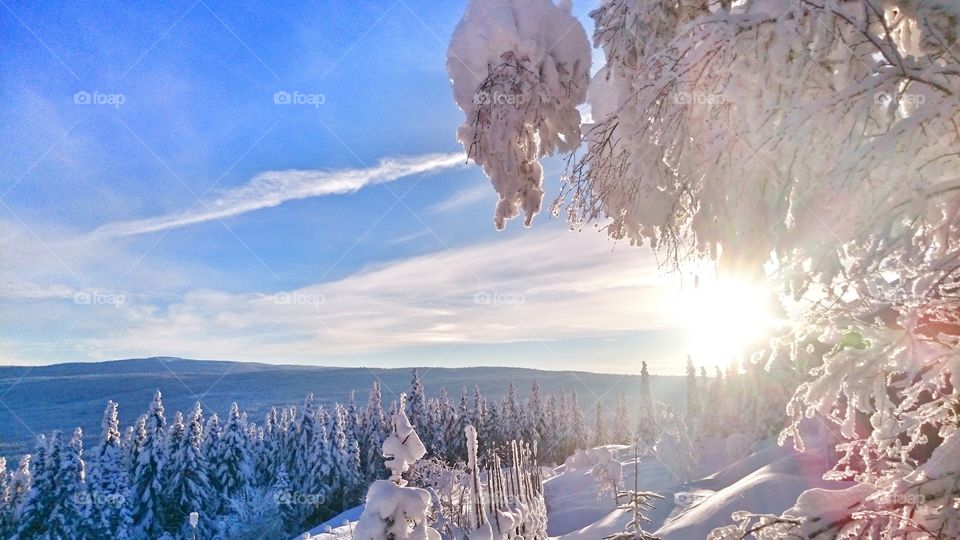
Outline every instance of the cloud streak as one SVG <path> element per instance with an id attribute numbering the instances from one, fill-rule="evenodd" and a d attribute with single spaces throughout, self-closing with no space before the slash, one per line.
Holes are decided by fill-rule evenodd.
<path id="1" fill-rule="evenodd" d="M 246 184 L 227 191 L 211 203 L 200 201 L 185 211 L 148 218 L 109 223 L 97 228 L 88 235 L 88 239 L 95 240 L 144 234 L 232 217 L 244 213 L 277 206 L 292 200 L 352 193 L 368 186 L 387 183 L 418 174 L 428 174 L 463 165 L 466 157 L 460 153 L 449 153 L 384 159 L 375 166 L 367 168 L 332 170 L 295 170 L 269 171 L 258 174 Z"/>

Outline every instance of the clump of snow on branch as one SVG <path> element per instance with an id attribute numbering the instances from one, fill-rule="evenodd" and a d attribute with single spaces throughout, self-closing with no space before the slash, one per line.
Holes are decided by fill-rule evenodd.
<path id="1" fill-rule="evenodd" d="M 569 0 L 556 5 L 550 0 L 470 0 L 463 18 L 454 31 L 448 51 L 447 68 L 452 81 L 455 100 L 467 117 L 456 134 L 472 160 L 483 168 L 499 195 L 495 216 L 496 228 L 501 229 L 522 210 L 527 226 L 541 207 L 543 170 L 539 160 L 556 152 L 567 153 L 580 145 L 580 115 L 576 107 L 585 101 L 590 69 L 590 46 L 582 26 L 571 14 Z"/>
<path id="2" fill-rule="evenodd" d="M 426 454 L 426 450 L 406 415 L 404 403 L 405 396 L 401 394 L 399 407 L 392 419 L 392 432 L 383 443 L 383 454 L 387 458 L 386 465 L 391 471 L 390 480 L 376 480 L 369 488 L 364 509 L 357 524 L 354 536 L 357 540 L 440 540 L 440 533 L 428 525 L 428 510 L 431 505 L 431 494 L 426 490 L 408 486 L 402 475 L 418 460 Z"/>

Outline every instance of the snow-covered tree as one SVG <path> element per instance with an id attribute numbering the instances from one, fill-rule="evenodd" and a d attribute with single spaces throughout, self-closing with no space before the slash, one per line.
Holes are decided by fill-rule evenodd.
<path id="1" fill-rule="evenodd" d="M 30 469 L 31 454 L 27 454 L 21 458 L 16 469 L 6 469 L 6 459 L 4 458 L 4 474 L 2 500 L 0 500 L 0 537 L 12 537 L 16 533 L 19 523 L 19 511 L 26 499 L 32 485 L 32 477 Z"/>
<path id="2" fill-rule="evenodd" d="M 134 526 L 138 534 L 150 537 L 158 537 L 163 533 L 162 524 L 160 520 L 161 504 L 163 497 L 163 487 L 161 483 L 161 477 L 166 458 L 166 423 L 161 393 L 157 390 L 148 408 L 143 427 L 143 440 L 138 444 L 139 448 L 131 483 L 131 489 L 134 496 L 133 503 L 133 518 Z"/>
<path id="3" fill-rule="evenodd" d="M 239 495 L 245 488 L 249 486 L 253 475 L 251 459 L 245 433 L 245 422 L 235 401 L 231 406 L 228 418 L 212 452 L 210 464 L 215 481 L 211 482 L 219 491 L 219 495 L 223 501 L 228 501 L 233 497 Z"/>
<path id="4" fill-rule="evenodd" d="M 430 425 L 428 402 L 423 384 L 422 384 L 418 370 L 414 368 L 411 374 L 411 391 L 410 398 L 406 403 L 406 412 L 414 426 L 421 430 L 425 430 L 429 429 Z"/>
<path id="5" fill-rule="evenodd" d="M 20 518 L 16 535 L 16 540 L 37 539 L 83 538 L 91 535 L 88 510 L 90 501 L 85 482 L 85 468 L 82 458 L 82 433 L 78 427 L 68 443 L 64 444 L 62 432 L 57 431 L 39 439 L 32 475 L 35 480 L 19 511 Z"/>
<path id="6" fill-rule="evenodd" d="M 688 429 L 681 415 L 668 406 L 659 404 L 659 417 L 658 421 L 659 437 L 654 450 L 655 455 L 671 476 L 683 482 L 691 481 L 697 461 L 696 453 L 688 434 Z"/>
<path id="7" fill-rule="evenodd" d="M 49 526 L 47 534 L 55 538 L 59 535 L 68 538 L 84 538 L 94 535 L 96 530 L 90 522 L 91 498 L 86 482 L 86 467 L 83 457 L 83 431 L 77 427 L 62 452 L 62 459 L 55 481 L 57 489 L 56 495 L 59 503 L 48 517 Z"/>
<path id="8" fill-rule="evenodd" d="M 686 424 L 692 429 L 696 429 L 700 418 L 701 410 L 701 400 L 700 389 L 698 384 L 697 371 L 692 359 L 688 354 L 687 358 L 686 375 L 686 403 L 685 412 Z"/>
<path id="9" fill-rule="evenodd" d="M 603 407 L 602 402 L 598 401 L 595 408 L 595 414 L 593 432 L 593 436 L 591 446 L 595 447 L 607 444 L 608 440 L 608 435 L 603 413 Z"/>
<path id="10" fill-rule="evenodd" d="M 357 492 L 361 485 L 360 462 L 359 448 L 356 440 L 348 431 L 347 409 L 337 403 L 334 409 L 333 421 L 330 437 L 330 445 L 331 467 L 329 494 L 331 501 L 340 503 L 338 510 L 345 508 L 344 503 L 355 500 L 361 492 Z"/>
<path id="11" fill-rule="evenodd" d="M 328 498 L 333 469 L 331 461 L 330 442 L 325 423 L 316 407 L 312 393 L 306 399 L 300 414 L 299 424 L 296 431 L 297 439 L 295 446 L 292 483 L 298 487 L 299 492 L 309 497 L 310 504 L 301 504 L 296 507 L 302 521 L 308 521 L 319 515 L 319 505 Z"/>
<path id="12" fill-rule="evenodd" d="M 367 405 L 364 411 L 362 423 L 362 432 L 359 439 L 361 454 L 361 462 L 366 482 L 369 483 L 383 476 L 385 472 L 381 455 L 383 441 L 386 437 L 388 425 L 385 418 L 382 403 L 381 387 L 379 381 L 375 380 L 371 389 Z"/>
<path id="13" fill-rule="evenodd" d="M 631 419 L 625 396 L 621 393 L 618 397 L 613 428 L 613 432 L 611 438 L 611 442 L 619 444 L 625 444 L 631 442 L 633 439 Z"/>
<path id="14" fill-rule="evenodd" d="M 11 471 L 8 470 L 6 458 L 0 456 L 0 537 L 7 536 L 11 536 L 15 531 L 15 508 L 12 504 L 11 489 L 10 490 L 11 478 Z"/>
<path id="15" fill-rule="evenodd" d="M 216 496 L 211 487 L 207 475 L 207 465 L 204 460 L 201 447 L 203 440 L 203 420 L 201 404 L 197 401 L 185 422 L 181 414 L 177 412 L 168 429 L 167 444 L 167 460 L 163 474 L 162 484 L 164 489 L 163 519 L 166 529 L 174 533 L 184 533 L 187 529 L 187 518 L 191 512 L 197 512 L 203 516 L 205 524 Z"/>
<path id="16" fill-rule="evenodd" d="M 101 433 L 98 446 L 94 448 L 89 459 L 89 472 L 87 476 L 87 483 L 92 504 L 91 509 L 91 525 L 98 536 L 124 540 L 132 536 L 132 500 L 129 475 L 122 446 L 117 403 L 108 400 L 101 423 Z"/>
<path id="17" fill-rule="evenodd" d="M 570 453 L 587 448 L 588 438 L 588 433 L 585 415 L 579 404 L 578 398 L 575 389 L 571 396 L 571 403 L 568 430 L 571 444 Z"/>
<path id="18" fill-rule="evenodd" d="M 356 540 L 440 540 L 440 534 L 428 524 L 428 511 L 431 501 L 430 493 L 423 489 L 408 486 L 403 474 L 418 460 L 426 454 L 426 450 L 405 412 L 405 396 L 401 394 L 398 410 L 391 420 L 392 431 L 383 444 L 383 455 L 387 458 L 386 465 L 391 472 L 390 480 L 377 480 L 369 487 L 364 508 L 353 535 Z"/>
<path id="19" fill-rule="evenodd" d="M 659 439 L 660 433 L 656 408 L 652 397 L 650 385 L 650 377 L 646 362 L 643 361 L 641 367 L 641 376 L 636 419 L 637 423 L 634 434 L 641 447 L 642 453 L 646 453 L 654 447 Z"/>

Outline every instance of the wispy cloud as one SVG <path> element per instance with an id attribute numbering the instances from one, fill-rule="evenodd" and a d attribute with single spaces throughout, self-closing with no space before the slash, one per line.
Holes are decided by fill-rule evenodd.
<path id="1" fill-rule="evenodd" d="M 268 171 L 257 175 L 246 184 L 222 193 L 212 201 L 201 201 L 186 211 L 148 218 L 109 223 L 96 229 L 89 235 L 89 239 L 100 239 L 143 234 L 231 217 L 248 212 L 277 206 L 287 201 L 355 192 L 367 186 L 386 183 L 414 175 L 431 173 L 465 164 L 464 154 L 452 153 L 448 154 L 429 154 L 420 156 L 382 159 L 376 166 L 361 169 Z"/>
<path id="2" fill-rule="evenodd" d="M 452 196 L 429 207 L 426 211 L 431 214 L 442 213 L 458 210 L 478 202 L 485 200 L 495 201 L 495 192 L 491 186 L 487 183 L 483 183 L 457 192 Z"/>
<path id="3" fill-rule="evenodd" d="M 97 357 L 111 358 L 165 354 L 240 359 L 325 363 L 359 354 L 391 354 L 412 348 L 554 342 L 558 340 L 613 337 L 676 329 L 662 279 L 648 251 L 625 247 L 616 251 L 602 234 L 577 234 L 564 231 L 545 231 L 398 260 L 359 271 L 345 278 L 285 291 L 237 294 L 211 290 L 194 290 L 162 310 L 150 309 L 135 298 L 113 311 L 132 313 L 126 322 L 85 336 L 73 344 Z"/>

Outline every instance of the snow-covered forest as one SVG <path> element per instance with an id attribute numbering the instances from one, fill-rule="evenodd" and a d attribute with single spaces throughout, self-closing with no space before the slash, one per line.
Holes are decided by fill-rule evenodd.
<path id="1" fill-rule="evenodd" d="M 198 538 L 289 538 L 363 502 L 368 485 L 390 478 L 392 468 L 383 459 L 400 405 L 398 399 L 385 402 L 379 382 L 375 382 L 364 403 L 350 402 L 325 409 L 308 396 L 301 406 L 272 409 L 264 419 L 251 419 L 235 404 L 224 417 L 196 406 L 186 413 L 165 410 L 160 392 L 133 426 L 119 426 L 117 403 L 107 403 L 100 434 L 52 432 L 39 439 L 36 451 L 9 465 L 0 457 L 0 536 L 19 538 L 189 538 L 195 531 Z M 638 407 L 628 406 L 626 396 L 620 396 L 615 411 L 600 407 L 584 412 L 576 392 L 542 393 L 536 384 L 522 402 L 511 382 L 503 400 L 489 400 L 477 390 L 462 389 L 456 400 L 440 389 L 430 398 L 415 369 L 402 410 L 423 441 L 425 459 L 411 471 L 416 480 L 430 484 L 452 474 L 465 482 L 471 466 L 492 467 L 493 460 L 511 461 L 511 443 L 524 445 L 531 464 L 554 465 L 587 448 L 609 444 L 630 444 L 637 433 L 646 448 L 658 447 L 658 457 L 679 477 L 688 476 L 694 441 L 701 436 L 722 436 L 760 426 L 769 434 L 778 426 L 765 424 L 762 411 L 784 403 L 761 403 L 750 389 L 775 383 L 752 373 L 733 370 L 708 376 L 691 368 L 688 379 L 689 411 L 676 411 L 651 399 L 649 376 L 644 368 Z M 196 531 L 190 526 L 189 515 L 198 513 Z M 463 516 L 463 509 L 448 509 L 449 516 Z M 464 436 L 468 425 L 475 431 L 472 440 Z M 782 395 L 781 389 L 771 389 L 770 396 Z M 723 407 L 705 407 L 708 401 Z"/>

